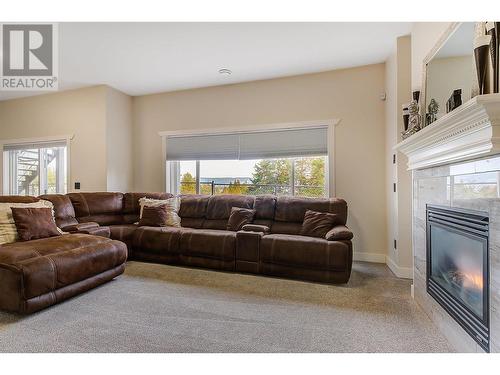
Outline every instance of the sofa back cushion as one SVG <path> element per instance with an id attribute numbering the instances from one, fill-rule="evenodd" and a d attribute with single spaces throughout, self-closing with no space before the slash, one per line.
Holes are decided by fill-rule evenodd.
<path id="1" fill-rule="evenodd" d="M 239 208 L 252 209 L 254 204 L 254 196 L 234 195 L 215 195 L 210 197 L 208 202 L 207 209 L 206 219 L 213 220 L 219 220 L 224 219 L 226 220 L 230 217 L 232 208 L 235 207 Z"/>
<path id="2" fill-rule="evenodd" d="M 124 193 L 123 198 L 123 214 L 139 214 L 140 209 L 139 198 L 147 198 L 161 200 L 165 200 L 173 197 L 173 195 L 169 193 L 156 192 L 150 193 L 141 193 L 134 192 L 130 193 Z"/>
<path id="3" fill-rule="evenodd" d="M 316 198 L 294 197 L 278 197 L 276 201 L 276 206 L 274 222 L 271 228 L 271 233 L 296 234 L 300 234 L 306 210 L 331 213 L 338 215 L 339 225 L 345 225 L 347 218 L 347 204 L 343 199 L 335 198 Z"/>
<path id="4" fill-rule="evenodd" d="M 270 227 L 272 226 L 275 214 L 276 205 L 276 201 L 277 197 L 273 195 L 258 195 L 255 197 L 254 208 L 256 211 L 254 218 L 253 223 L 259 225 L 264 225 Z"/>
<path id="5" fill-rule="evenodd" d="M 73 205 L 75 211 L 76 217 L 79 222 L 96 222 L 102 225 L 123 224 L 123 193 L 103 192 L 97 192 L 95 193 L 71 193 L 67 194 Z"/>
<path id="6" fill-rule="evenodd" d="M 178 214 L 181 218 L 181 227 L 198 228 L 202 228 L 205 220 L 207 209 L 208 203 L 210 196 L 208 195 L 180 195 L 181 200 L 179 212 Z"/>
<path id="7" fill-rule="evenodd" d="M 209 198 L 207 205 L 207 210 L 205 219 L 202 227 L 205 229 L 212 229 L 227 230 L 228 219 L 229 219 L 233 207 L 249 209 L 253 208 L 255 198 L 253 196 L 235 195 L 214 195 Z"/>
<path id="8" fill-rule="evenodd" d="M 57 226 L 60 228 L 64 228 L 66 226 L 78 224 L 76 217 L 75 211 L 71 202 L 71 201 L 67 195 L 57 194 L 46 194 L 39 197 L 41 199 L 51 201 L 54 207 L 54 214 Z"/>
<path id="9" fill-rule="evenodd" d="M 165 200 L 173 197 L 173 195 L 169 193 L 154 192 L 152 193 L 141 193 L 134 192 L 130 193 L 124 193 L 123 198 L 123 223 L 128 224 L 134 223 L 139 221 L 139 215 L 140 209 L 139 198 L 148 198 L 152 199 Z"/>

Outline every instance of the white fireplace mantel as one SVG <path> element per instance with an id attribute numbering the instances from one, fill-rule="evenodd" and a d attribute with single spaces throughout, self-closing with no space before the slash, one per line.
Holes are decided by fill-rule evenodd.
<path id="1" fill-rule="evenodd" d="M 400 151 L 408 157 L 408 169 L 417 169 L 446 164 L 500 153 L 500 94 L 489 94 L 474 97 L 460 107 L 438 119 L 433 123 L 396 145 L 394 149 Z"/>

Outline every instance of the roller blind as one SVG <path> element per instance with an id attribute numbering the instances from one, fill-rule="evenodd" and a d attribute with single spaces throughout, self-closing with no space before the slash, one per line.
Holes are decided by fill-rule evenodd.
<path id="1" fill-rule="evenodd" d="M 239 140 L 237 134 L 222 134 L 218 135 L 203 135 L 175 137 L 167 137 L 167 160 L 229 160 L 238 159 L 238 149 Z"/>
<path id="2" fill-rule="evenodd" d="M 295 157 L 313 155 L 327 155 L 327 127 L 320 128 L 298 129 L 291 129 L 276 131 L 261 132 L 240 134 L 240 159 L 280 158 L 285 157 Z"/>
<path id="3" fill-rule="evenodd" d="M 61 147 L 66 147 L 68 142 L 64 141 L 49 141 L 47 142 L 28 143 L 12 144 L 7 144 L 3 146 L 3 151 L 7 151 L 28 150 L 29 149 L 52 148 Z"/>
<path id="4" fill-rule="evenodd" d="M 185 136 L 167 137 L 167 160 L 228 160 L 274 158 L 307 156 L 316 155 L 326 155 L 328 151 L 327 142 L 327 126 L 311 128 L 297 128 L 252 132 L 245 132 L 229 134 Z"/>

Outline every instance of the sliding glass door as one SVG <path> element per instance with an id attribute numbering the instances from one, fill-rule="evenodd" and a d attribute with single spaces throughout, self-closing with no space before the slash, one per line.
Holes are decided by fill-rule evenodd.
<path id="1" fill-rule="evenodd" d="M 67 149 L 66 142 L 52 142 L 46 143 L 23 145 L 8 145 L 4 146 L 4 191 L 11 195 L 31 195 L 35 196 L 43 194 L 67 193 Z"/>

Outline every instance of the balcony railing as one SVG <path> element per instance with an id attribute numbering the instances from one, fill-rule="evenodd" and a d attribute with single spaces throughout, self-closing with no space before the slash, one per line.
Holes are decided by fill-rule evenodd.
<path id="1" fill-rule="evenodd" d="M 200 194 L 216 195 L 225 194 L 250 195 L 266 194 L 281 195 L 291 195 L 309 197 L 326 197 L 326 190 L 324 186 L 298 185 L 293 186 L 289 185 L 269 184 L 223 183 L 216 183 L 212 181 L 210 182 L 200 182 Z M 180 194 L 196 194 L 196 182 L 180 182 Z"/>

